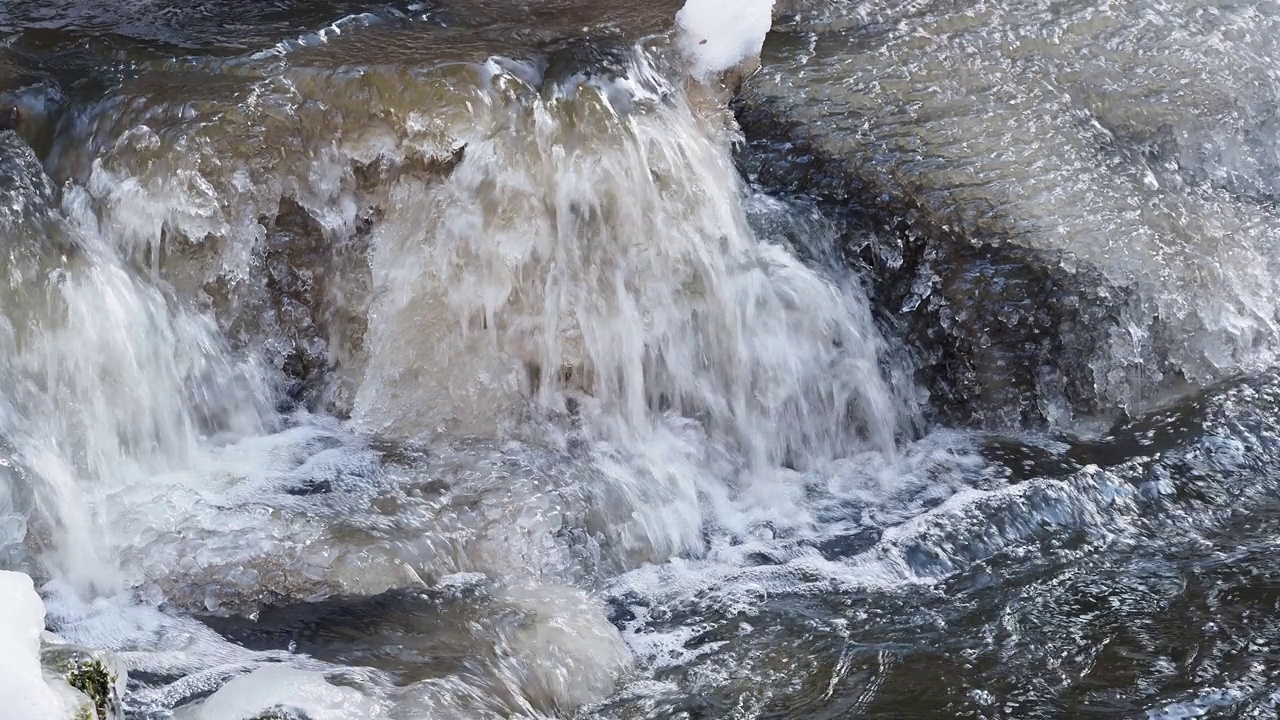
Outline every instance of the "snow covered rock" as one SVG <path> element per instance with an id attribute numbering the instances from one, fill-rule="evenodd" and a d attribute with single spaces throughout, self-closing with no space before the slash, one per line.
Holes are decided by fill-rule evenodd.
<path id="1" fill-rule="evenodd" d="M 722 81 L 734 86 L 758 67 L 760 53 L 766 36 L 772 25 L 774 0 L 688 0 L 676 16 L 676 45 L 689 63 L 691 76 L 699 82 L 708 83 Z"/>

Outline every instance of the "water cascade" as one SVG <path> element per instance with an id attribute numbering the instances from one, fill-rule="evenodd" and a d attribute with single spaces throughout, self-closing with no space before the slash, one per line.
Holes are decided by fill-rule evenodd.
<path id="1" fill-rule="evenodd" d="M 1270 616 L 1278 430 L 1268 285 L 1259 279 L 1272 218 L 1266 153 L 1169 129 L 1205 177 L 1171 185 L 1171 155 L 1137 151 L 1079 170 L 1099 131 L 1062 95 L 1000 74 L 1036 52 L 984 28 L 1036 26 L 1114 55 L 1186 45 L 1178 32 L 1122 33 L 1107 23 L 1143 28 L 1152 16 L 1102 10 L 879 4 L 699 0 L 601 6 L 581 0 L 273 3 L 226 1 L 150 9 L 15 2 L 0 11 L 1 121 L 0 226 L 0 584 L 14 613 L 0 631 L 0 691 L 22 699 L 19 720 L 65 720 L 91 703 L 102 720 L 967 716 L 1064 717 L 1105 706 L 1121 716 L 1274 709 L 1280 686 L 1262 661 L 1280 637 Z M 964 78 L 976 78 L 1042 111 L 1058 144 L 1047 148 L 1008 107 L 975 120 Z M 937 52 L 933 101 L 906 76 L 844 68 L 845 57 L 913 57 L 921 42 Z M 1248 250 L 1199 273 L 1163 240 L 1165 229 L 1183 244 L 1220 230 Z M 1165 195 L 1157 213 L 1125 208 L 1154 182 Z M 1147 122 L 1103 102 L 1088 106 L 1111 125 Z M 1273 112 L 1277 85 L 1269 74 L 1248 87 Z M 1253 46 L 1247 25 L 1224 24 L 1222 41 Z M 1018 182 L 1021 157 L 1055 172 Z M 993 52 L 957 71 L 969 48 Z"/>

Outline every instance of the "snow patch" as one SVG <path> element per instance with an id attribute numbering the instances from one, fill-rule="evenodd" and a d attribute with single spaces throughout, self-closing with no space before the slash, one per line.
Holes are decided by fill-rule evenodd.
<path id="1" fill-rule="evenodd" d="M 736 69 L 759 56 L 766 36 L 771 27 L 774 0 L 688 0 L 676 16 L 677 34 L 677 46 L 691 64 L 690 72 L 696 80 L 706 81 L 726 72 Z"/>

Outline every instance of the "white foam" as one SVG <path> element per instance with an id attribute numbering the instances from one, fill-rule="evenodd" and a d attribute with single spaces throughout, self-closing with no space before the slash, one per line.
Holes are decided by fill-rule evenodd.
<path id="1" fill-rule="evenodd" d="M 0 571 L 0 696 L 5 706 L 4 715 L 7 720 L 60 720 L 71 717 L 77 706 L 69 693 L 58 691 L 44 680 L 40 662 L 40 639 L 44 629 L 44 605 L 35 591 L 30 577 L 21 573 Z"/>
<path id="2" fill-rule="evenodd" d="M 732 70 L 759 56 L 766 36 L 771 27 L 774 0 L 688 0 L 676 16 L 677 30 L 677 45 L 691 63 L 691 74 L 698 80 L 708 80 L 719 74 Z"/>

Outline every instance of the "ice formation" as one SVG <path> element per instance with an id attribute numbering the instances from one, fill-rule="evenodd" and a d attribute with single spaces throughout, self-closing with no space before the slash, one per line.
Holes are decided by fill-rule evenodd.
<path id="1" fill-rule="evenodd" d="M 45 608 L 35 590 L 31 578 L 23 573 L 0 571 L 0 698 L 4 703 L 4 717 L 8 720 L 63 720 L 70 717 L 78 706 L 71 692 L 57 690 L 45 680 L 40 662 L 41 636 L 44 630 Z"/>

